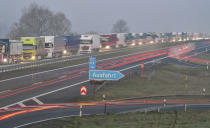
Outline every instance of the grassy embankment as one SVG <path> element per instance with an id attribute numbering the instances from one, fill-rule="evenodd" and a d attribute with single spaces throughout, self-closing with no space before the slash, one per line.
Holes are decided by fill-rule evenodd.
<path id="1" fill-rule="evenodd" d="M 180 111 L 178 112 L 165 112 L 157 113 L 153 112 L 145 113 L 139 113 L 141 112 L 133 113 L 122 114 L 112 115 L 101 115 L 85 116 L 81 118 L 77 117 L 58 119 L 40 123 L 41 124 L 35 124 L 31 126 L 27 126 L 24 128 L 48 128 L 46 127 L 53 128 L 171 128 L 209 128 L 210 124 L 210 115 L 209 117 L 210 111 L 190 111 L 186 112 Z"/>
<path id="2" fill-rule="evenodd" d="M 206 87 L 206 94 L 210 94 L 210 88 L 209 83 L 210 71 L 206 71 L 202 69 L 198 69 L 180 66 L 174 65 L 167 65 L 145 72 L 143 79 L 138 75 L 133 75 L 129 78 L 124 79 L 120 82 L 111 84 L 104 87 L 93 96 L 90 96 L 82 100 L 101 100 L 102 94 L 106 94 L 108 99 L 118 99 L 123 98 L 138 97 L 160 95 L 186 94 L 193 94 L 197 95 L 201 94 L 202 89 Z M 139 127 L 144 128 L 166 128 L 171 127 L 176 128 L 180 127 L 193 128 L 199 128 L 197 127 L 208 128 L 210 125 L 210 116 L 209 118 L 210 111 L 189 111 L 185 112 L 180 111 L 176 112 L 167 112 L 155 113 L 157 112 L 142 113 L 138 112 L 134 113 L 119 114 L 113 115 L 112 114 L 106 115 L 99 115 L 85 116 L 81 118 L 77 117 L 66 118 L 48 121 L 37 124 L 31 126 L 27 126 L 27 128 L 41 128 L 45 127 L 56 128 L 116 128 L 135 128 Z"/>

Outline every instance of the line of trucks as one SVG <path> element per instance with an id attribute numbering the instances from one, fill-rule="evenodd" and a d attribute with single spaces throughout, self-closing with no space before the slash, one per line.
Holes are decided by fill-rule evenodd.
<path id="1" fill-rule="evenodd" d="M 24 62 L 29 62 L 43 59 L 48 58 L 56 58 L 65 56 L 69 56 L 77 54 L 91 54 L 89 53 L 104 51 L 116 48 L 125 47 L 136 47 L 134 46 L 150 43 L 150 44 L 160 42 L 164 40 L 155 34 L 141 33 L 142 34 L 128 33 L 120 33 L 116 34 L 112 33 L 113 34 L 87 34 L 67 36 L 52 36 L 30 37 L 22 37 L 18 40 L 0 39 L 0 64 L 10 64 Z"/>

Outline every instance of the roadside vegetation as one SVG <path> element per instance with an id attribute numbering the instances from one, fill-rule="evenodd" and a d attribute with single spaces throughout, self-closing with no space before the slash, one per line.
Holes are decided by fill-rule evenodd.
<path id="1" fill-rule="evenodd" d="M 176 111 L 174 112 L 162 112 L 158 113 L 154 112 L 142 113 L 138 112 L 134 113 L 121 114 L 111 115 L 113 114 L 107 115 L 99 115 L 85 116 L 81 118 L 79 117 L 65 118 L 54 120 L 43 122 L 39 124 L 35 124 L 30 126 L 26 126 L 25 128 L 43 128 L 47 127 L 54 128 L 171 128 L 169 127 L 176 128 L 208 128 L 210 125 L 210 115 L 209 117 L 210 111 L 189 111 L 185 112 L 181 111 Z"/>
<path id="2" fill-rule="evenodd" d="M 125 78 L 119 82 L 109 83 L 106 84 L 99 90 L 94 95 L 84 99 L 85 100 L 100 100 L 102 99 L 102 95 L 105 94 L 106 95 L 106 99 L 110 100 L 137 97 L 155 96 L 172 95 L 202 95 L 203 93 L 203 89 L 205 89 L 205 93 L 206 95 L 210 94 L 210 88 L 209 84 L 210 72 L 205 69 L 197 68 L 192 68 L 183 66 L 171 65 L 166 64 L 163 66 L 157 66 L 157 68 L 147 69 L 145 69 L 143 76 L 142 78 L 139 73 L 139 72 L 132 74 L 129 75 Z"/>

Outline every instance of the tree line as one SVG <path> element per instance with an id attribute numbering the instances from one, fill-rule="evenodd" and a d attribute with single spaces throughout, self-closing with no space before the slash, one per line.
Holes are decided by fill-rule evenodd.
<path id="1" fill-rule="evenodd" d="M 54 13 L 46 7 L 34 3 L 30 5 L 28 6 L 30 7 L 22 9 L 22 14 L 19 20 L 12 25 L 7 35 L 10 39 L 16 39 L 20 37 L 29 36 L 37 37 L 38 36 L 48 36 L 55 35 L 53 36 L 62 35 L 68 35 L 72 33 L 71 29 L 72 27 L 71 21 L 67 18 L 65 14 L 61 12 L 55 13 Z M 117 33 L 124 33 L 129 31 L 129 29 L 125 20 L 118 20 L 113 26 L 112 31 L 110 32 Z"/>

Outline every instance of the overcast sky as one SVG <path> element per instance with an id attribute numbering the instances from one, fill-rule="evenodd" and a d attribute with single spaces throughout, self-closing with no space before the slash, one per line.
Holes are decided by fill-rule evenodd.
<path id="1" fill-rule="evenodd" d="M 30 4 L 34 2 L 40 5 L 44 5 L 54 12 L 63 12 L 70 19 L 72 23 L 73 31 L 80 33 L 86 32 L 91 30 L 103 33 L 106 33 L 111 31 L 112 26 L 116 20 L 121 19 L 126 20 L 129 26 L 131 32 L 150 32 L 152 31 L 157 32 L 182 31 L 207 32 L 210 32 L 210 0 L 0 0 L 0 28 L 2 25 L 4 30 L 1 29 L 0 32 L 6 33 L 11 24 L 18 20 L 21 15 L 22 8 L 26 7 Z"/>

